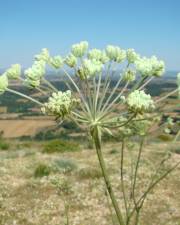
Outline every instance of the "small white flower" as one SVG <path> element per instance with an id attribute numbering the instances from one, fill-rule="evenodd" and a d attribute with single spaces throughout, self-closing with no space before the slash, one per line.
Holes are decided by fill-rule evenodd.
<path id="1" fill-rule="evenodd" d="M 41 50 L 41 53 L 35 56 L 35 60 L 38 61 L 43 61 L 47 63 L 48 62 L 50 57 L 48 49 L 44 48 Z"/>
<path id="2" fill-rule="evenodd" d="M 149 112 L 148 111 L 155 108 L 154 102 L 153 101 L 150 95 L 145 93 L 146 92 L 142 91 L 136 90 L 129 94 L 129 96 L 127 98 L 126 102 L 130 111 L 137 113 Z"/>
<path id="3" fill-rule="evenodd" d="M 114 61 L 119 63 L 125 60 L 126 58 L 126 52 L 127 51 L 123 50 L 117 46 L 108 45 L 106 48 L 106 53 L 110 60 Z"/>
<path id="4" fill-rule="evenodd" d="M 65 64 L 72 68 L 76 66 L 77 62 L 77 58 L 72 54 L 69 54 L 65 59 Z"/>
<path id="5" fill-rule="evenodd" d="M 126 81 L 131 82 L 135 80 L 136 76 L 136 75 L 135 71 L 134 71 L 130 69 L 129 69 L 125 71 L 123 75 L 123 79 Z"/>
<path id="6" fill-rule="evenodd" d="M 40 85 L 40 81 L 41 79 L 45 74 L 45 62 L 43 61 L 35 61 L 31 68 L 26 69 L 24 73 L 26 77 L 25 84 L 26 84 L 31 87 L 36 87 Z"/>
<path id="7" fill-rule="evenodd" d="M 87 41 L 83 41 L 77 44 L 72 45 L 72 49 L 71 50 L 72 54 L 76 57 L 80 57 L 84 56 L 84 55 L 86 52 L 88 48 L 88 42 Z"/>
<path id="8" fill-rule="evenodd" d="M 159 77 L 162 76 L 165 71 L 165 66 L 163 61 L 161 59 L 160 61 L 156 58 L 158 57 L 153 56 L 150 58 L 145 58 L 147 57 L 139 58 L 139 59 L 135 61 L 135 65 L 138 72 L 143 76 L 155 76 Z"/>
<path id="9" fill-rule="evenodd" d="M 0 94 L 3 94 L 8 86 L 8 79 L 6 75 L 4 74 L 0 76 Z"/>
<path id="10" fill-rule="evenodd" d="M 79 75 L 81 79 L 89 78 L 93 76 L 94 76 L 102 71 L 103 65 L 101 62 L 94 59 L 90 60 L 91 59 L 84 59 L 80 68 L 79 67 L 78 75 Z"/>
<path id="11" fill-rule="evenodd" d="M 126 52 L 127 59 L 129 64 L 132 63 L 133 63 L 137 60 L 138 60 L 140 56 L 138 56 L 140 55 L 136 53 L 134 49 L 128 49 Z"/>
<path id="12" fill-rule="evenodd" d="M 60 91 L 56 93 L 53 93 L 51 97 L 49 97 L 48 102 L 43 105 L 45 106 L 41 108 L 41 110 L 43 113 L 47 113 L 63 118 L 70 113 L 72 109 L 72 108 L 80 101 L 72 97 L 71 92 L 69 89 L 68 91 L 62 92 Z"/>
<path id="13" fill-rule="evenodd" d="M 19 64 L 15 64 L 11 66 L 12 67 L 7 70 L 6 71 L 5 73 L 9 79 L 18 79 L 20 77 L 21 73 L 21 66 Z"/>
<path id="14" fill-rule="evenodd" d="M 63 65 L 63 60 L 61 56 L 53 56 L 55 57 L 50 57 L 48 63 L 48 64 L 56 69 L 58 69 L 62 67 Z"/>
<path id="15" fill-rule="evenodd" d="M 88 54 L 88 58 L 92 60 L 94 59 L 103 63 L 104 64 L 109 61 L 109 59 L 104 51 L 102 51 L 98 49 L 93 49 L 91 50 L 90 50 Z"/>

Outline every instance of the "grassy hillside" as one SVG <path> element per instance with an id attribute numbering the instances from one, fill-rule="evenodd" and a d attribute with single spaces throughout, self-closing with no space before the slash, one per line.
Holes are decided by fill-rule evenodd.
<path id="1" fill-rule="evenodd" d="M 102 175 L 99 168 L 95 152 L 83 145 L 71 152 L 69 148 L 64 152 L 52 152 L 51 154 L 43 152 L 45 142 L 32 142 L 14 142 L 9 144 L 9 150 L 0 150 L 0 225 L 10 225 L 14 224 L 23 225 L 39 225 L 43 224 L 50 225 L 66 225 L 66 214 L 68 208 L 69 221 L 71 225 L 109 225 L 113 224 L 111 218 L 109 209 L 108 200 L 104 192 Z M 180 188 L 179 190 L 180 182 L 179 178 L 180 167 L 169 176 L 162 182 L 150 194 L 141 218 L 141 225 L 179 225 L 180 219 Z M 172 159 L 166 166 L 172 165 L 180 159 L 179 151 L 177 150 L 180 143 L 177 143 L 175 147 L 171 144 L 150 142 L 145 148 L 143 154 L 143 159 L 140 166 L 140 173 L 138 179 L 138 189 L 141 194 L 141 189 L 145 189 L 147 184 L 147 179 L 154 171 L 157 163 L 168 150 L 172 152 Z M 120 174 L 120 143 L 111 143 L 105 145 L 103 150 L 107 163 L 112 182 L 120 205 L 122 196 L 119 184 Z M 137 157 L 136 145 L 132 151 L 129 144 L 125 151 L 127 158 L 125 162 L 125 175 L 126 185 L 129 185 L 128 177 L 131 170 L 129 166 L 131 157 Z M 114 225 L 116 219 L 114 214 Z M 174 154 L 175 149 L 178 151 Z"/>

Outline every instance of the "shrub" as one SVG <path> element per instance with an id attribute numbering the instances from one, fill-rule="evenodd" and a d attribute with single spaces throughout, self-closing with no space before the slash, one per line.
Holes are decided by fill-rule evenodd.
<path id="1" fill-rule="evenodd" d="M 112 154 L 117 154 L 118 152 L 118 150 L 113 148 L 114 149 L 111 149 L 109 153 Z"/>
<path id="2" fill-rule="evenodd" d="M 2 140 L 0 140 L 0 150 L 8 150 L 10 146 L 10 144 Z"/>
<path id="3" fill-rule="evenodd" d="M 34 172 L 34 176 L 37 178 L 38 177 L 48 176 L 50 174 L 51 170 L 50 166 L 49 166 L 45 164 L 39 164 L 36 168 Z"/>
<path id="4" fill-rule="evenodd" d="M 71 172 L 76 169 L 77 169 L 77 166 L 75 162 L 69 159 L 65 159 L 65 158 L 63 159 L 56 159 L 54 162 L 54 167 L 55 171 L 56 171 L 65 172 L 63 173 Z"/>
<path id="5" fill-rule="evenodd" d="M 78 172 L 78 174 L 79 178 L 84 179 L 98 179 L 102 177 L 102 173 L 100 169 L 91 167 L 84 167 L 86 168 L 81 168 Z"/>
<path id="6" fill-rule="evenodd" d="M 161 134 L 157 137 L 162 141 L 172 141 L 173 140 L 173 136 L 172 136 L 168 134 Z"/>
<path id="7" fill-rule="evenodd" d="M 80 147 L 78 143 L 70 141 L 60 140 L 54 140 L 50 141 L 44 145 L 43 152 L 46 153 L 52 153 L 57 152 L 61 153 L 66 152 L 70 152 L 79 151 L 80 149 Z"/>

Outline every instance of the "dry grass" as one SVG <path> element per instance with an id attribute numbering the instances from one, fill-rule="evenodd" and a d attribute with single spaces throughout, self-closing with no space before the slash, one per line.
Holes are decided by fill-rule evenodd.
<path id="1" fill-rule="evenodd" d="M 97 159 L 94 150 L 85 150 L 74 152 L 48 154 L 42 153 L 41 148 L 36 148 L 34 144 L 33 148 L 20 148 L 19 150 L 13 151 L 0 152 L 0 225 L 65 225 L 66 223 L 64 206 L 66 201 L 69 206 L 70 225 L 110 225 L 112 224 L 103 186 L 104 182 L 99 172 Z M 147 202 L 141 218 L 141 225 L 180 225 L 180 180 L 179 178 L 180 168 L 178 168 L 151 193 Z M 141 164 L 139 185 L 143 189 L 147 183 L 147 177 L 149 177 L 155 165 L 168 147 L 168 144 L 157 143 L 155 144 L 149 144 L 143 152 L 143 156 L 146 156 L 147 160 L 143 160 Z M 120 173 L 120 143 L 107 144 L 103 150 L 109 170 L 114 188 L 120 205 L 122 196 L 119 185 Z M 69 159 L 76 164 L 76 169 L 67 173 L 52 171 L 49 176 L 40 178 L 34 178 L 34 172 L 39 164 L 44 163 L 51 166 L 54 161 L 63 158 Z M 128 186 L 128 174 L 130 157 L 127 156 L 125 172 L 126 181 Z M 176 161 L 180 160 L 180 155 L 173 153 L 171 164 L 175 163 Z M 134 158 L 137 152 L 135 148 L 131 153 Z M 129 154 L 127 148 L 125 154 Z M 116 149 L 112 154 L 112 149 Z"/>
<path id="2" fill-rule="evenodd" d="M 35 119 L 31 118 L 31 119 L 14 119 L 8 120 L 10 119 L 4 120 L 0 120 L 0 131 L 3 131 L 3 136 L 6 138 L 11 138 L 25 136 L 30 136 L 34 135 L 40 130 L 46 127 L 49 127 L 55 125 L 55 121 L 54 121 L 51 119 L 46 119 L 48 120 L 42 119 Z"/>

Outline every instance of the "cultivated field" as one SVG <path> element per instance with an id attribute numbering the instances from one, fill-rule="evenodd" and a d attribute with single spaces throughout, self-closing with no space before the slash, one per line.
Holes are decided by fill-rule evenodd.
<path id="1" fill-rule="evenodd" d="M 8 138 L 12 138 L 26 136 L 32 136 L 36 134 L 36 133 L 44 128 L 50 127 L 55 125 L 56 124 L 54 120 L 53 119 L 43 118 L 44 119 L 36 117 L 38 118 L 29 117 L 31 118 L 19 119 L 8 119 L 0 120 L 0 131 L 3 131 L 3 137 Z"/>

